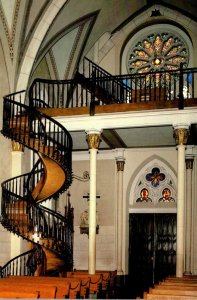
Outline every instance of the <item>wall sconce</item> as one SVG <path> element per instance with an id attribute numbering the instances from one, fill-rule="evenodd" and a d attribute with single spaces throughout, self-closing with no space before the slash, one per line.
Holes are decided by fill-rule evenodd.
<path id="1" fill-rule="evenodd" d="M 83 211 L 80 216 L 80 234 L 85 234 L 89 235 L 89 214 L 88 209 L 87 209 Z M 96 212 L 96 234 L 100 233 L 99 232 L 99 214 L 97 210 Z M 87 196 L 83 196 L 83 198 L 87 198 L 88 203 L 89 201 L 89 193 L 87 193 Z M 100 196 L 96 196 L 96 198 L 100 198 Z"/>

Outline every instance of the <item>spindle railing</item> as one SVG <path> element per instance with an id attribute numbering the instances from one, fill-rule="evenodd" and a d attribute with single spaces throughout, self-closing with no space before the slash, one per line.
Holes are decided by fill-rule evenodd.
<path id="1" fill-rule="evenodd" d="M 60 81 L 40 79 L 35 79 L 29 91 L 29 99 L 35 106 L 35 102 L 39 102 L 39 107 L 63 108 L 90 107 L 90 113 L 94 115 L 94 105 L 103 105 L 117 103 L 121 104 L 123 103 L 128 104 L 144 102 L 142 103 L 159 102 L 165 102 L 177 100 L 178 104 L 177 108 L 183 109 L 184 107 L 185 100 L 197 98 L 197 92 L 195 84 L 197 80 L 197 68 L 183 69 L 182 63 L 179 70 L 162 71 L 147 73 L 130 74 L 114 76 L 104 70 L 90 60 L 85 58 L 81 68 L 76 72 L 76 76 L 71 80 L 66 80 Z"/>
<path id="2" fill-rule="evenodd" d="M 13 141 L 33 150 L 34 156 L 37 155 L 37 161 L 34 160 L 34 164 L 31 172 L 6 180 L 2 184 L 1 219 L 2 225 L 10 231 L 35 244 L 39 243 L 44 249 L 48 249 L 62 258 L 64 270 L 71 270 L 73 265 L 73 210 L 68 203 L 68 215 L 64 216 L 40 204 L 50 198 L 57 199 L 60 193 L 64 192 L 70 185 L 72 181 L 72 140 L 70 135 L 66 129 L 58 122 L 38 111 L 34 107 L 26 105 L 25 96 L 25 91 L 4 96 L 4 105 L 2 134 Z M 53 182 L 54 178 L 51 168 L 55 168 L 57 183 Z M 11 263 L 17 265 L 18 258 Z M 49 180 L 52 175 L 52 182 Z M 45 173 L 49 167 L 49 172 Z M 29 267 L 31 270 L 31 263 Z"/>

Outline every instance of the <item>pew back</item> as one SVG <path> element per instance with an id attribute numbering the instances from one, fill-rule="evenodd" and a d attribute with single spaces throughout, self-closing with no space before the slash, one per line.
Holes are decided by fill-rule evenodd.
<path id="1" fill-rule="evenodd" d="M 56 298 L 57 287 L 53 285 L 49 284 L 48 285 L 44 284 L 35 284 L 26 282 L 25 285 L 22 281 L 21 283 L 17 281 L 15 282 L 11 280 L 11 281 L 5 279 L 1 279 L 0 282 L 0 288 L 1 292 L 19 292 L 32 293 L 39 292 L 40 294 L 40 298 Z"/>
<path id="2" fill-rule="evenodd" d="M 17 298 L 19 299 L 24 298 L 28 299 L 31 298 L 35 299 L 40 298 L 40 293 L 38 292 L 21 292 L 17 291 L 13 292 L 3 291 L 0 290 L 0 298 L 4 299 L 6 298 L 10 299 L 11 298 Z"/>
<path id="3" fill-rule="evenodd" d="M 82 283 L 80 279 L 70 278 L 72 279 L 58 277 L 54 277 L 36 276 L 35 277 L 31 276 L 10 276 L 8 280 L 20 282 L 24 284 L 33 284 L 38 283 L 36 284 L 55 285 L 57 288 L 57 293 L 56 297 L 59 298 L 63 298 L 67 297 L 71 299 L 73 299 L 86 296 L 86 290 L 88 287 L 88 281 L 84 282 L 82 286 Z"/>

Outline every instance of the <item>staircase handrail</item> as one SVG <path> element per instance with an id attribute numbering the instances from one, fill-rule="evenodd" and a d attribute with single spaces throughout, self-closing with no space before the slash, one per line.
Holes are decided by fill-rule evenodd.
<path id="1" fill-rule="evenodd" d="M 25 201 L 29 202 L 29 204 L 34 206 L 41 207 L 43 211 L 50 213 L 58 218 L 62 221 L 67 221 L 67 218 L 57 212 L 54 211 L 44 206 L 39 204 L 39 206 L 37 203 L 33 202 L 33 198 L 22 195 L 17 194 L 17 193 L 10 190 L 6 187 L 6 183 L 7 184 L 11 187 L 15 187 L 14 186 L 13 182 L 17 179 L 28 177 L 27 178 L 26 182 L 27 181 L 31 173 L 27 173 L 25 174 L 19 175 L 6 180 L 1 183 L 2 189 L 6 190 L 6 192 L 8 192 L 11 197 L 12 195 L 12 201 L 18 201 L 24 199 L 24 197 L 25 197 Z M 22 188 L 20 187 L 17 188 L 19 189 L 17 190 L 22 191 Z M 2 199 L 2 203 L 3 201 L 5 199 Z M 15 199 L 13 198 L 14 196 L 15 198 Z M 28 194 L 29 196 L 29 191 Z"/>
<path id="2" fill-rule="evenodd" d="M 51 195 L 51 197 L 57 196 L 62 192 L 70 185 L 72 178 L 72 162 L 71 158 L 72 152 L 72 139 L 68 131 L 60 124 L 56 120 L 37 110 L 24 104 L 24 97 L 25 91 L 21 91 L 4 96 L 4 109 L 2 134 L 7 137 L 26 146 L 35 152 L 42 153 L 55 161 L 64 169 L 67 174 L 66 179 L 61 188 L 56 193 Z M 73 264 L 71 256 L 72 239 L 73 227 L 68 225 L 68 219 L 56 212 L 36 203 L 34 203 L 30 192 L 29 182 L 33 172 L 31 172 L 7 180 L 2 183 L 2 217 L 1 222 L 4 227 L 28 240 L 33 241 L 30 235 L 36 226 L 40 231 L 40 225 L 48 232 L 42 232 L 42 237 L 47 241 L 43 245 L 53 251 L 58 253 L 60 257 L 68 258 L 67 260 L 70 265 Z M 20 204 L 22 201 L 22 209 L 28 218 L 28 227 L 23 221 L 21 225 L 17 224 L 16 213 L 16 209 Z M 28 215 L 26 212 L 26 207 L 23 203 L 28 202 Z M 50 245 L 49 240 L 52 236 L 54 245 Z M 35 144 L 37 138 L 39 144 Z M 39 173 L 33 167 L 33 171 Z M 9 216 L 13 217 L 9 221 Z M 49 153 L 49 149 L 53 150 Z M 16 186 L 13 185 L 17 182 Z M 13 191 L 11 187 L 14 187 Z"/>
<path id="3" fill-rule="evenodd" d="M 8 261 L 5 265 L 1 266 L 0 267 L 0 278 L 4 278 L 11 275 L 18 275 L 23 276 L 27 275 L 30 276 L 34 276 L 34 272 L 35 272 L 37 267 L 41 262 L 44 266 L 45 254 L 45 253 L 40 245 L 36 244 L 34 248 L 23 253 L 15 257 Z M 30 263 L 30 256 L 32 261 Z"/>
<path id="4" fill-rule="evenodd" d="M 43 150 L 43 154 L 46 154 L 46 146 L 51 146 L 53 141 L 53 157 L 56 161 L 56 156 L 58 156 L 58 163 L 67 169 L 68 173 L 70 172 L 69 176 L 71 182 L 71 167 L 72 143 L 72 139 L 70 133 L 62 125 L 52 118 L 34 108 L 30 109 L 27 105 L 10 99 L 9 95 L 4 97 L 4 107 L 3 128 L 1 132 L 3 135 L 9 137 L 31 149 L 37 152 Z M 16 111 L 19 116 L 26 113 L 30 116 L 29 120 L 31 129 L 33 135 L 43 139 L 45 147 L 43 148 L 40 142 L 36 151 L 32 144 L 31 146 L 30 139 L 27 142 L 25 139 L 24 129 L 20 123 L 21 119 L 19 117 L 18 126 L 18 130 L 17 134 L 13 134 L 10 130 L 10 121 L 12 125 Z M 25 134 L 31 134 L 29 131 L 29 127 L 25 127 Z M 53 132 L 60 133 L 51 135 L 50 134 L 51 125 L 53 128 Z M 48 125 L 48 131 L 46 130 Z"/>

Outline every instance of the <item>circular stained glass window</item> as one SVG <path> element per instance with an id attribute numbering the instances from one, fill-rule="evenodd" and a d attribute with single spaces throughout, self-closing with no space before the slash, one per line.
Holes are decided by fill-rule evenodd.
<path id="1" fill-rule="evenodd" d="M 183 40 L 175 34 L 164 31 L 155 33 L 151 33 L 145 36 L 136 42 L 134 46 L 130 47 L 129 52 L 128 50 L 127 65 L 128 73 L 132 74 L 137 73 L 147 73 L 152 72 L 163 71 L 176 70 L 180 68 L 180 63 L 183 63 L 183 67 L 186 68 L 188 65 L 189 58 L 189 54 L 187 46 Z"/>

